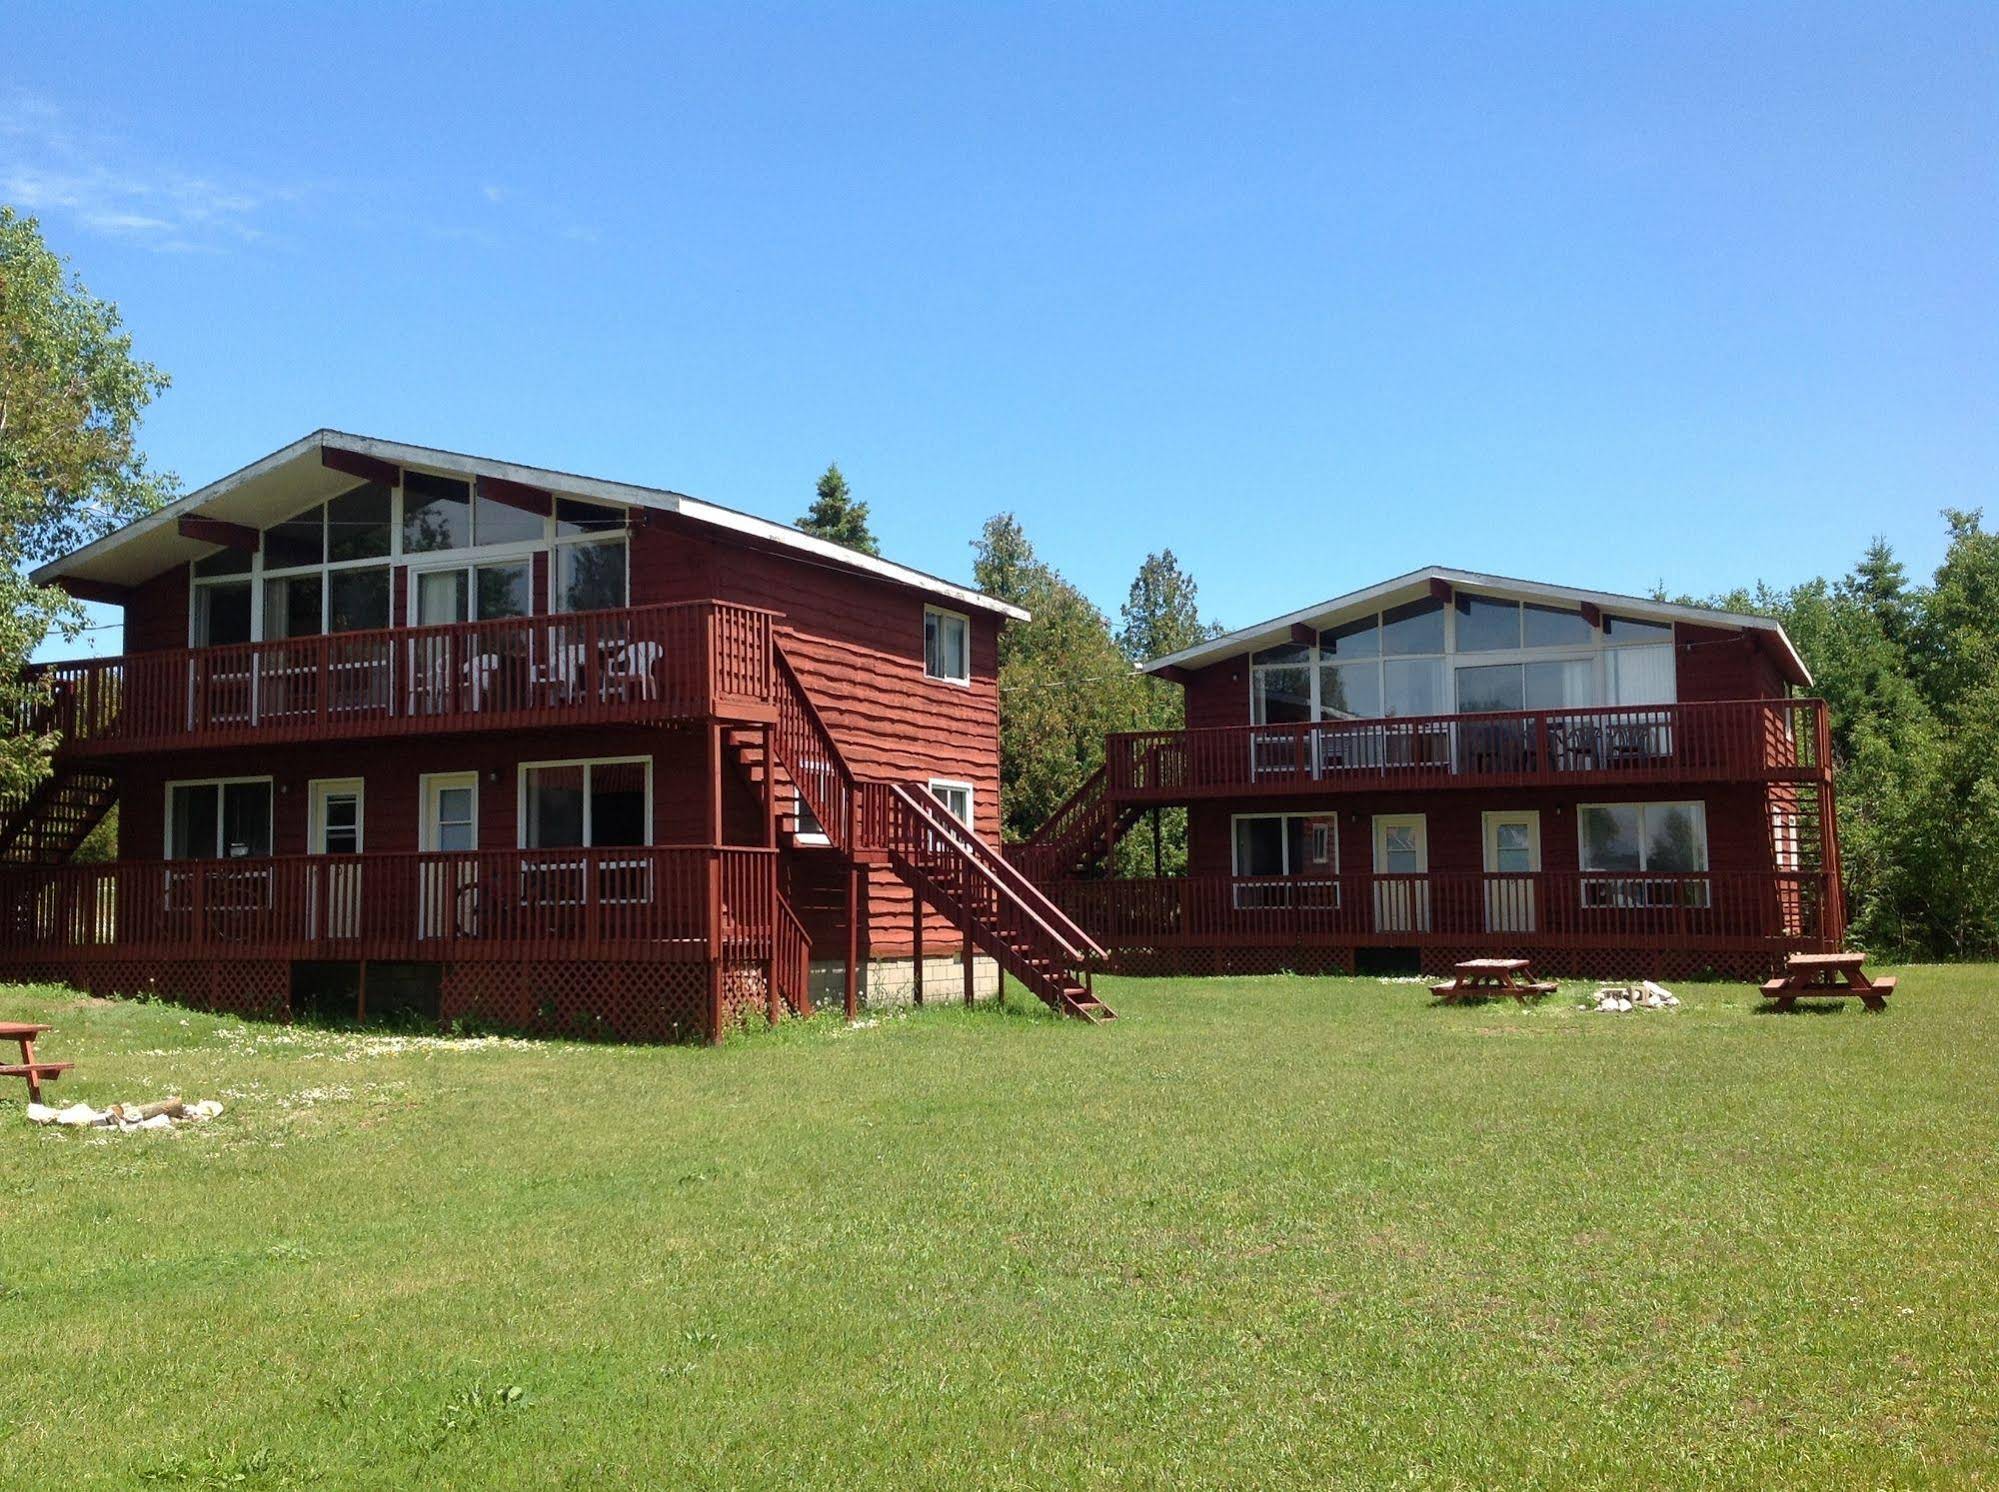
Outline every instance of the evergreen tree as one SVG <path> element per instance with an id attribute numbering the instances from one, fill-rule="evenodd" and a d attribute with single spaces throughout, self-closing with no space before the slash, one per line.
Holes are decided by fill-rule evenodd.
<path id="1" fill-rule="evenodd" d="M 797 521 L 796 527 L 807 533 L 870 555 L 879 555 L 878 542 L 868 526 L 869 505 L 855 500 L 837 463 L 831 463 L 818 480 L 815 499 L 809 511 Z"/>

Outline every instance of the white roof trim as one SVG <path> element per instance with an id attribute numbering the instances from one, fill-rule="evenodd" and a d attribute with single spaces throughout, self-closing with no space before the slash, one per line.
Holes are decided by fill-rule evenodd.
<path id="1" fill-rule="evenodd" d="M 1640 618 L 1739 628 L 1770 634 L 1804 686 L 1813 684 L 1810 672 L 1778 621 L 1767 617 L 1661 602 L 1643 598 L 1435 566 L 1430 566 L 1203 642 L 1141 665 L 1139 671 L 1150 673 L 1173 667 L 1197 667 L 1289 639 L 1291 626 L 1302 623 L 1321 625 L 1342 613 L 1366 610 L 1369 604 L 1426 588 L 1433 579 L 1473 592 L 1490 591 L 1521 599 L 1593 604 L 1597 607 Z"/>
<path id="2" fill-rule="evenodd" d="M 1018 621 L 1030 619 L 1027 611 L 953 582 L 809 535 L 795 528 L 674 492 L 326 429 L 321 429 L 32 572 L 34 583 L 48 584 L 98 556 L 144 535 L 328 444 L 396 464 L 475 476 L 484 474 L 554 491 L 559 495 L 589 498 L 683 516 L 692 521 L 793 550 L 825 561 Z"/>

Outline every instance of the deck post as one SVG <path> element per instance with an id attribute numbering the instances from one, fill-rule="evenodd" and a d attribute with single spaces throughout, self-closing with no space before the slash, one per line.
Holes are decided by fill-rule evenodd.
<path id="1" fill-rule="evenodd" d="M 781 894 L 777 851 L 777 800 L 775 788 L 775 726 L 767 722 L 761 728 L 762 757 L 764 774 L 763 793 L 764 844 L 769 853 L 769 956 L 766 974 L 768 1019 L 775 1026 L 781 1018 L 782 1004 L 779 989 L 780 954 L 779 943 L 779 903 Z"/>
<path id="2" fill-rule="evenodd" d="M 913 1003 L 920 1008 L 925 1002 L 924 979 L 924 905 L 920 895 L 911 887 L 913 947 Z"/>
<path id="3" fill-rule="evenodd" d="M 970 875 L 967 871 L 961 877 L 960 900 L 963 934 L 962 953 L 963 975 L 963 999 L 967 1009 L 975 1006 L 975 946 L 973 940 L 973 930 Z"/>
<path id="4" fill-rule="evenodd" d="M 847 932 L 844 967 L 844 995 L 846 1020 L 851 1024 L 858 1019 L 858 986 L 859 891 L 860 869 L 858 863 L 850 860 L 847 868 L 846 887 L 846 912 Z"/>
<path id="5" fill-rule="evenodd" d="M 706 857 L 707 949 L 709 1044 L 719 1044 L 723 1036 L 724 1016 L 722 954 L 722 900 L 720 850 L 722 835 L 722 749 L 720 721 L 710 718 L 705 733 L 707 781 L 707 853 Z"/>

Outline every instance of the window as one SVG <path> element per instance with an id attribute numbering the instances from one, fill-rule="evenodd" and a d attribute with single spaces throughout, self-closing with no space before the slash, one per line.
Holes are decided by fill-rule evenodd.
<path id="1" fill-rule="evenodd" d="M 1595 628 L 1580 613 L 1528 602 L 1523 608 L 1524 628 L 1524 646 L 1528 648 L 1555 647 L 1592 647 L 1596 640 Z"/>
<path id="2" fill-rule="evenodd" d="M 1426 598 L 1320 632 L 1317 703 L 1295 718 L 1330 720 L 1435 715 L 1445 713 L 1444 637 L 1445 609 L 1441 601 Z M 1312 649 L 1298 648 L 1301 658 L 1309 664 Z"/>
<path id="3" fill-rule="evenodd" d="M 1578 807 L 1579 856 L 1583 875 L 1583 902 L 1589 907 L 1707 906 L 1708 847 L 1704 805 L 1698 802 L 1656 802 L 1624 804 L 1585 804 Z M 1669 876 L 1704 879 L 1659 880 L 1642 878 Z"/>
<path id="4" fill-rule="evenodd" d="M 1257 814 L 1236 816 L 1233 821 L 1232 869 L 1237 878 L 1281 878 L 1320 877 L 1306 882 L 1307 900 L 1297 900 L 1297 886 L 1239 885 L 1235 888 L 1235 906 L 1245 909 L 1318 904 L 1338 906 L 1336 815 Z"/>
<path id="5" fill-rule="evenodd" d="M 531 562 L 525 558 L 519 560 L 414 572 L 413 623 L 422 627 L 468 621 L 531 615 Z"/>
<path id="6" fill-rule="evenodd" d="M 167 790 L 167 823 L 166 858 L 173 860 L 202 860 L 267 857 L 271 852 L 271 778 L 254 778 L 169 783 Z"/>
<path id="7" fill-rule="evenodd" d="M 579 500 L 558 497 L 555 506 L 555 531 L 557 539 L 623 531 L 626 526 L 626 516 L 622 510 Z"/>
<path id="8" fill-rule="evenodd" d="M 481 494 L 476 497 L 473 518 L 473 541 L 476 546 L 484 547 L 515 543 L 537 543 L 546 537 L 547 515 L 533 513 L 521 507 L 501 502 Z"/>
<path id="9" fill-rule="evenodd" d="M 524 764 L 521 768 L 521 839 L 524 848 L 636 846 L 651 843 L 651 758 L 639 758 Z"/>
<path id="10" fill-rule="evenodd" d="M 1312 717 L 1312 690 L 1311 649 L 1297 644 L 1284 644 L 1261 650 L 1252 655 L 1252 724 L 1275 724 L 1309 722 Z"/>
<path id="11" fill-rule="evenodd" d="M 554 586 L 551 610 L 566 612 L 590 611 L 620 608 L 626 604 L 627 546 L 623 539 L 612 541 L 560 544 L 555 547 Z"/>
<path id="12" fill-rule="evenodd" d="M 966 616 L 932 607 L 925 610 L 925 670 L 929 678 L 966 684 L 970 680 L 969 622 Z"/>
<path id="13" fill-rule="evenodd" d="M 1522 646 L 1521 603 L 1458 592 L 1454 598 L 1456 613 L 1456 652 L 1516 650 Z"/>
<path id="14" fill-rule="evenodd" d="M 247 642 L 252 639 L 252 581 L 243 580 L 220 583 L 198 583 L 195 588 L 193 622 L 196 646 L 217 646 Z"/>
<path id="15" fill-rule="evenodd" d="M 468 482 L 407 470 L 403 474 L 402 548 L 405 554 L 470 547 L 473 541 L 470 490 Z"/>
<path id="16" fill-rule="evenodd" d="M 391 624 L 390 593 L 390 570 L 386 567 L 329 571 L 327 579 L 328 609 L 328 631 L 335 633 L 388 628 Z"/>
<path id="17" fill-rule="evenodd" d="M 369 481 L 330 500 L 327 506 L 327 558 L 334 563 L 388 557 L 391 552 L 392 488 Z"/>
<path id="18" fill-rule="evenodd" d="M 263 638 L 274 639 L 315 636 L 322 632 L 323 591 L 322 572 L 267 579 L 264 588 Z"/>
<path id="19" fill-rule="evenodd" d="M 969 829 L 973 824 L 973 787 L 969 783 L 932 779 L 928 784 L 928 791 L 944 809 Z"/>

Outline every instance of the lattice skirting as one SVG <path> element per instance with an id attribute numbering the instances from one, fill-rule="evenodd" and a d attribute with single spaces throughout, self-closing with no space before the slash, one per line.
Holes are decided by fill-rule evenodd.
<path id="1" fill-rule="evenodd" d="M 709 1036 L 708 964 L 568 960 L 547 963 L 466 962 L 446 966 L 441 980 L 440 1019 L 447 1025 L 462 1021 L 508 1030 L 572 1039 L 651 1043 L 703 1040 Z M 768 1017 L 767 969 L 758 962 L 725 963 L 722 972 L 724 1022 L 731 1026 Z"/>
<path id="2" fill-rule="evenodd" d="M 1353 949 L 1308 945 L 1304 947 L 1195 948 L 1185 947 L 1149 948 L 1120 948 L 1111 950 L 1110 970 L 1116 974 L 1152 977 L 1203 977 L 1225 975 L 1247 976 L 1285 974 L 1340 975 L 1353 969 Z"/>
<path id="3" fill-rule="evenodd" d="M 1523 945 L 1506 953 L 1532 959 L 1537 973 L 1552 977 L 1612 981 L 1642 979 L 1683 980 L 1707 975 L 1733 981 L 1758 982 L 1783 969 L 1782 952 L 1690 950 L 1549 949 Z M 1116 974 L 1158 977 L 1203 977 L 1219 975 L 1344 974 L 1355 968 L 1355 950 L 1341 947 L 1229 947 L 1118 948 L 1111 951 L 1111 970 Z M 1449 976 L 1455 963 L 1467 958 L 1495 956 L 1492 948 L 1426 947 L 1419 951 L 1424 975 Z"/>
<path id="4" fill-rule="evenodd" d="M 93 960 L 0 966 L 0 978 L 29 983 L 58 983 L 101 998 L 157 998 L 199 1009 L 263 1018 L 284 1018 L 290 1015 L 290 963 L 282 960 Z"/>
<path id="5" fill-rule="evenodd" d="M 493 962 L 469 961 L 441 966 L 438 1015 L 446 1028 L 460 1021 L 501 1030 L 574 1039 L 657 1043 L 707 1039 L 709 1033 L 707 964 L 630 961 Z M 283 960 L 88 961 L 0 965 L 0 980 L 60 984 L 100 997 L 159 998 L 195 1008 L 283 1020 L 290 1017 L 291 963 Z M 768 1018 L 767 970 L 760 962 L 742 961 L 723 965 L 724 1023 L 736 1025 Z"/>

